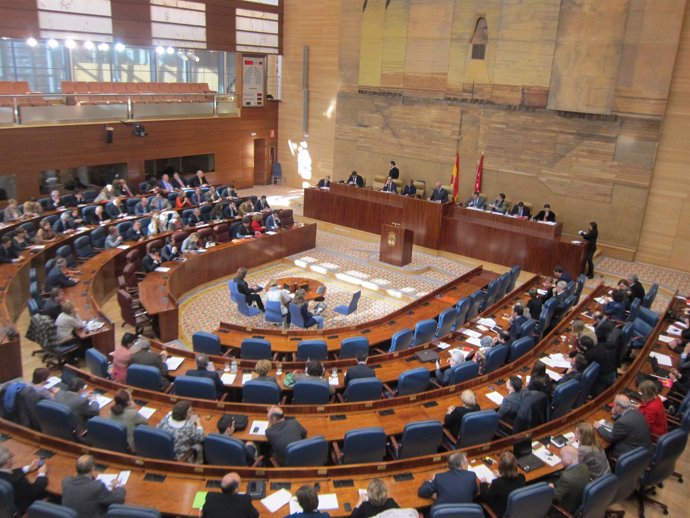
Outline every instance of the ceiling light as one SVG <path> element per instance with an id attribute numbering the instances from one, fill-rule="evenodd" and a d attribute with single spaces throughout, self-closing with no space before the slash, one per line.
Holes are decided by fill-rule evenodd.
<path id="1" fill-rule="evenodd" d="M 165 48 L 161 46 L 157 46 L 155 50 L 158 55 L 161 55 L 165 53 Z"/>
<path id="2" fill-rule="evenodd" d="M 125 49 L 125 45 L 123 43 L 119 42 L 117 42 L 114 47 L 116 51 L 121 52 Z"/>
<path id="3" fill-rule="evenodd" d="M 174 54 L 175 50 L 174 48 L 169 46 L 166 49 L 167 54 L 171 55 Z"/>
<path id="4" fill-rule="evenodd" d="M 94 43 L 89 40 L 86 40 L 83 45 L 85 49 L 89 50 L 93 50 L 95 47 Z"/>
<path id="5" fill-rule="evenodd" d="M 105 51 L 109 50 L 110 46 L 106 43 L 99 43 L 97 47 L 99 51 L 105 52 Z"/>
<path id="6" fill-rule="evenodd" d="M 69 49 L 72 49 L 76 47 L 76 43 L 71 39 L 69 39 L 65 41 L 64 46 Z"/>
<path id="7" fill-rule="evenodd" d="M 177 53 L 178 56 L 184 61 L 188 61 L 189 58 L 187 56 L 182 50 L 178 50 Z"/>
<path id="8" fill-rule="evenodd" d="M 35 47 L 38 43 L 36 39 L 32 37 L 29 37 L 26 41 L 27 45 L 31 47 Z"/>
<path id="9" fill-rule="evenodd" d="M 53 39 L 49 39 L 47 42 L 47 46 L 52 49 L 57 48 L 59 44 L 57 40 Z"/>
<path id="10" fill-rule="evenodd" d="M 200 58 L 193 52 L 195 51 L 187 51 L 186 54 L 188 58 L 198 63 L 200 60 Z"/>

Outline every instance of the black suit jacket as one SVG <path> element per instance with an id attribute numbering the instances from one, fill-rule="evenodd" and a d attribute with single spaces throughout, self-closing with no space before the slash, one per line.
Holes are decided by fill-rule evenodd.
<path id="1" fill-rule="evenodd" d="M 459 437 L 461 432 L 461 426 L 463 417 L 467 414 L 472 412 L 479 411 L 480 409 L 479 405 L 475 404 L 473 408 L 463 406 L 457 407 L 449 414 L 446 414 L 444 418 L 444 424 L 455 437 Z"/>
<path id="2" fill-rule="evenodd" d="M 348 369 L 346 372 L 344 380 L 346 386 L 353 379 L 367 378 L 371 378 L 376 377 L 374 370 L 370 367 L 364 364 L 358 363 L 358 364 Z"/>
<path id="3" fill-rule="evenodd" d="M 202 509 L 202 518 L 258 518 L 259 514 L 257 510 L 253 505 L 250 496 L 246 494 L 212 492 L 207 494 L 205 503 Z"/>
<path id="4" fill-rule="evenodd" d="M 35 501 L 44 497 L 45 490 L 48 484 L 48 478 L 45 476 L 40 476 L 31 484 L 20 467 L 9 472 L 0 471 L 0 479 L 7 481 L 12 485 L 14 493 L 14 501 L 20 516 L 24 514 L 29 506 Z"/>
<path id="5" fill-rule="evenodd" d="M 525 478 L 523 474 L 519 474 L 514 478 L 499 477 L 493 480 L 490 485 L 486 483 L 480 484 L 480 499 L 489 504 L 495 515 L 500 517 L 504 516 L 506 509 L 508 496 L 513 490 L 521 488 L 525 486 L 526 482 Z"/>
<path id="6" fill-rule="evenodd" d="M 105 212 L 107 212 L 110 218 L 115 218 L 127 215 L 126 209 L 120 205 L 119 207 L 109 203 L 106 205 Z"/>
<path id="7" fill-rule="evenodd" d="M 520 214 L 520 207 L 516 204 L 513 208 L 511 212 L 511 215 L 530 218 L 531 216 L 531 211 L 529 207 L 525 206 L 522 207 L 522 214 Z"/>
<path id="8" fill-rule="evenodd" d="M 612 430 L 610 432 L 603 427 L 596 428 L 598 432 L 610 445 L 610 449 L 615 456 L 619 456 L 641 445 L 651 452 L 653 448 L 651 440 L 649 428 L 643 415 L 636 409 L 631 408 L 615 420 Z"/>
<path id="9" fill-rule="evenodd" d="M 364 182 L 363 178 L 359 175 L 353 176 L 351 175 L 348 179 L 347 183 L 353 183 L 358 187 L 364 187 Z"/>
<path id="10" fill-rule="evenodd" d="M 142 272 L 147 273 L 154 271 L 160 264 L 154 260 L 152 256 L 147 254 L 142 260 L 141 264 L 141 268 Z"/>
<path id="11" fill-rule="evenodd" d="M 544 221 L 546 217 L 546 221 L 553 222 L 555 222 L 555 216 L 554 212 L 550 211 L 548 216 L 547 218 L 544 210 L 542 210 L 536 215 L 535 220 L 540 221 Z"/>
<path id="12" fill-rule="evenodd" d="M 444 190 L 441 186 L 439 189 L 433 189 L 430 199 L 432 201 L 448 202 L 448 194 L 445 189 Z"/>
<path id="13" fill-rule="evenodd" d="M 0 263 L 11 263 L 13 259 L 19 258 L 16 252 L 11 246 L 9 249 L 2 245 L 0 245 Z"/>
<path id="14" fill-rule="evenodd" d="M 307 432 L 301 424 L 294 418 L 285 418 L 267 429 L 266 436 L 271 446 L 273 454 L 278 461 L 278 465 L 284 465 L 287 446 L 293 442 L 306 438 Z"/>
<path id="15" fill-rule="evenodd" d="M 218 373 L 214 371 L 203 370 L 197 369 L 188 370 L 186 374 L 187 376 L 200 377 L 204 377 L 212 380 L 215 385 L 217 398 L 223 393 L 224 387 L 222 382 L 219 377 Z"/>
<path id="16" fill-rule="evenodd" d="M 388 175 L 389 176 L 394 179 L 398 179 L 399 177 L 399 169 L 395 166 L 394 166 L 390 168 Z"/>
<path id="17" fill-rule="evenodd" d="M 317 187 L 322 188 L 329 188 L 331 183 L 330 181 L 325 179 L 320 179 L 317 185 Z"/>
<path id="18" fill-rule="evenodd" d="M 391 182 L 390 184 L 384 184 L 384 186 L 382 189 L 382 191 L 386 192 L 390 192 L 397 193 L 397 186 L 396 184 Z"/>
<path id="19" fill-rule="evenodd" d="M 474 472 L 468 470 L 454 469 L 443 473 L 436 474 L 433 480 L 424 482 L 418 491 L 418 496 L 422 498 L 431 498 L 435 492 L 436 498 L 434 505 L 444 504 L 467 503 L 471 503 L 478 492 L 477 478 Z"/>
<path id="20" fill-rule="evenodd" d="M 70 287 L 76 285 L 76 281 L 72 280 L 68 277 L 58 268 L 53 268 L 46 277 L 45 286 L 45 291 L 50 292 L 53 287 L 59 287 L 63 288 Z"/>

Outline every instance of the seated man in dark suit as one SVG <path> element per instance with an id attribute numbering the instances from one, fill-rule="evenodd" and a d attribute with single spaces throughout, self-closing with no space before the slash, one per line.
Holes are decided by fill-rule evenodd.
<path id="1" fill-rule="evenodd" d="M 201 518 L 258 518 L 259 514 L 257 510 L 253 505 L 251 498 L 249 494 L 240 494 L 239 491 L 241 480 L 238 474 L 233 472 L 225 475 L 221 481 L 221 492 L 208 492 L 202 509 Z"/>
<path id="2" fill-rule="evenodd" d="M 508 389 L 509 393 L 503 400 L 498 410 L 499 418 L 505 422 L 512 423 L 519 409 L 523 394 L 521 393 L 523 384 L 520 377 L 513 375 L 509 379 L 506 385 Z"/>
<path id="3" fill-rule="evenodd" d="M 111 203 L 106 204 L 106 211 L 108 215 L 111 219 L 114 219 L 126 216 L 127 212 L 121 203 L 119 198 L 115 198 Z"/>
<path id="4" fill-rule="evenodd" d="M 160 265 L 161 261 L 160 249 L 156 247 L 152 247 L 149 252 L 142 260 L 141 265 L 141 269 L 143 273 L 149 273 L 153 271 Z"/>
<path id="5" fill-rule="evenodd" d="M 370 367 L 366 365 L 368 354 L 366 351 L 361 351 L 356 355 L 357 365 L 348 369 L 345 375 L 344 382 L 346 386 L 352 379 L 368 378 L 372 378 L 376 377 L 374 370 Z"/>
<path id="6" fill-rule="evenodd" d="M 386 180 L 383 187 L 381 188 L 382 192 L 388 192 L 397 193 L 397 186 L 393 181 L 393 180 L 389 175 Z"/>
<path id="7" fill-rule="evenodd" d="M 22 261 L 13 247 L 11 237 L 5 233 L 0 240 L 0 263 L 14 263 Z"/>
<path id="8" fill-rule="evenodd" d="M 414 184 L 414 180 L 410 179 L 408 184 L 405 185 L 403 189 L 402 194 L 404 196 L 415 197 L 417 193 L 416 187 Z"/>
<path id="9" fill-rule="evenodd" d="M 86 421 L 92 417 L 99 415 L 99 405 L 97 401 L 91 401 L 79 393 L 84 386 L 84 382 L 77 378 L 70 378 L 67 382 L 63 382 L 63 386 L 55 397 L 55 401 L 67 405 L 70 409 L 78 428 L 83 430 Z"/>
<path id="10" fill-rule="evenodd" d="M 590 480 L 589 470 L 586 464 L 578 462 L 578 451 L 573 447 L 568 445 L 563 447 L 560 451 L 561 462 L 566 467 L 561 473 L 555 484 L 550 484 L 554 489 L 554 503 L 568 512 L 573 513 L 577 510 L 581 503 L 584 489 Z"/>
<path id="11" fill-rule="evenodd" d="M 250 287 L 246 281 L 245 278 L 248 271 L 246 267 L 240 267 L 237 272 L 237 275 L 234 280 L 237 285 L 238 292 L 246 296 L 246 301 L 248 305 L 254 303 L 263 313 L 265 310 L 261 297 L 257 294 L 263 289 L 257 285 Z"/>
<path id="12" fill-rule="evenodd" d="M 84 455 L 77 458 L 76 469 L 76 476 L 67 477 L 62 482 L 62 505 L 74 509 L 77 513 L 78 518 L 96 518 L 104 516 L 107 509 L 111 504 L 122 504 L 125 500 L 125 488 L 118 485 L 119 480 L 115 479 L 108 489 L 102 481 L 96 480 L 95 461 L 92 455 Z"/>
<path id="13" fill-rule="evenodd" d="M 165 360 L 167 356 L 166 352 L 156 353 L 151 351 L 150 348 L 151 345 L 149 340 L 144 338 L 139 338 L 134 346 L 139 348 L 138 352 L 133 353 L 130 365 L 136 364 L 156 367 L 159 371 L 161 375 L 162 385 L 167 386 L 169 382 L 167 377 L 168 369 Z"/>
<path id="14" fill-rule="evenodd" d="M 425 481 L 418 490 L 418 496 L 421 498 L 431 498 L 436 495 L 434 505 L 472 503 L 479 491 L 479 482 L 474 472 L 468 470 L 468 464 L 466 454 L 457 452 L 451 455 L 448 460 L 449 471 L 436 474 L 432 480 Z"/>
<path id="15" fill-rule="evenodd" d="M 639 446 L 645 447 L 649 452 L 654 451 L 648 424 L 640 411 L 632 406 L 630 399 L 625 394 L 616 394 L 611 412 L 614 423 L 610 431 L 599 422 L 594 423 L 594 427 L 601 437 L 610 444 L 607 451 L 616 457 L 628 452 Z"/>
<path id="16" fill-rule="evenodd" d="M 545 204 L 543 210 L 540 211 L 534 218 L 535 221 L 551 222 L 555 222 L 556 218 L 554 213 L 552 212 L 549 204 Z"/>
<path id="17" fill-rule="evenodd" d="M 40 460 L 36 458 L 29 464 L 23 467 L 17 468 L 12 467 L 14 455 L 8 448 L 2 446 L 0 449 L 0 480 L 4 480 L 12 485 L 14 497 L 14 502 L 19 516 L 23 516 L 29 506 L 35 501 L 41 499 L 45 496 L 45 491 L 48 484 L 47 467 L 41 464 Z M 26 475 L 38 470 L 38 475 L 33 483 L 29 481 Z"/>
<path id="18" fill-rule="evenodd" d="M 511 215 L 519 217 L 523 217 L 529 219 L 531 216 L 531 211 L 529 207 L 525 206 L 523 202 L 521 200 L 512 208 Z"/>
<path id="19" fill-rule="evenodd" d="M 509 332 L 510 336 L 510 343 L 516 340 L 520 337 L 522 326 L 529 320 L 524 314 L 524 310 L 523 306 L 519 304 L 515 304 L 513 307 L 512 314 L 509 320 L 510 324 Z"/>
<path id="20" fill-rule="evenodd" d="M 451 384 L 452 374 L 452 368 L 465 362 L 465 353 L 460 349 L 454 349 L 449 352 L 450 355 L 448 359 L 449 368 L 445 370 L 441 370 L 441 365 L 439 360 L 436 360 L 435 373 L 436 380 L 440 385 L 445 386 Z"/>
<path id="21" fill-rule="evenodd" d="M 218 374 L 213 365 L 209 360 L 208 355 L 204 354 L 197 354 L 195 359 L 196 363 L 196 369 L 191 369 L 186 372 L 186 376 L 203 377 L 213 380 L 216 390 L 216 398 L 219 398 L 222 394 L 224 390 L 224 386 Z"/>
<path id="22" fill-rule="evenodd" d="M 50 292 L 55 287 L 65 288 L 76 285 L 78 281 L 68 276 L 67 261 L 61 257 L 56 260 L 55 265 L 46 276 L 45 287 L 45 291 Z"/>
<path id="23" fill-rule="evenodd" d="M 288 445 L 293 442 L 306 438 L 307 432 L 301 424 L 294 418 L 286 419 L 283 411 L 279 406 L 274 406 L 269 409 L 267 414 L 269 425 L 265 433 L 272 450 L 273 455 L 281 466 L 285 463 L 286 450 Z"/>
<path id="24" fill-rule="evenodd" d="M 364 187 L 364 179 L 356 172 L 358 171 L 352 171 L 351 176 L 348 178 L 347 183 L 349 185 L 353 185 L 360 188 Z"/>
<path id="25" fill-rule="evenodd" d="M 507 203 L 505 194 L 501 192 L 492 203 L 488 206 L 488 210 L 502 214 L 505 214 L 509 208 Z"/>
<path id="26" fill-rule="evenodd" d="M 434 201 L 444 203 L 448 201 L 448 194 L 446 190 L 442 187 L 440 182 L 436 182 L 433 190 L 429 199 L 430 201 Z"/>
<path id="27" fill-rule="evenodd" d="M 319 181 L 317 185 L 318 188 L 330 188 L 331 180 L 330 181 L 330 176 L 326 175 L 325 177 L 320 180 Z"/>
<path id="28" fill-rule="evenodd" d="M 186 226 L 195 226 L 198 224 L 206 222 L 204 217 L 202 215 L 200 208 L 196 207 L 192 211 L 188 216 L 185 222 Z"/>
<path id="29" fill-rule="evenodd" d="M 140 221 L 134 221 L 131 228 L 127 231 L 125 237 L 125 241 L 142 241 L 145 239 L 145 235 L 142 230 Z"/>
<path id="30" fill-rule="evenodd" d="M 645 298 L 645 289 L 639 280 L 637 274 L 632 274 L 628 277 L 630 296 L 631 300 L 637 298 L 641 300 Z"/>

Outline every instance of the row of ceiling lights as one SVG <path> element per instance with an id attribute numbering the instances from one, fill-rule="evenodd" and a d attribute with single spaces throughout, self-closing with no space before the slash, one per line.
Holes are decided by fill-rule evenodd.
<path id="1" fill-rule="evenodd" d="M 198 63 L 200 59 L 193 51 L 180 49 L 176 51 L 172 46 L 167 47 L 157 46 L 155 50 L 157 54 L 161 56 L 165 54 L 172 55 L 176 53 L 180 58 L 186 61 L 190 59 Z M 92 42 L 87 40 L 83 43 L 83 47 L 87 50 L 92 50 L 97 49 L 103 52 L 108 51 L 111 46 L 107 43 L 103 42 L 96 45 Z M 77 47 L 77 43 L 73 39 L 68 39 L 63 42 L 66 49 L 73 49 Z M 50 38 L 45 44 L 50 48 L 57 48 L 60 44 L 58 40 Z M 35 38 L 31 37 L 26 40 L 27 45 L 31 47 L 36 47 L 39 42 Z M 120 42 L 114 43 L 114 49 L 119 52 L 125 50 L 126 46 Z"/>

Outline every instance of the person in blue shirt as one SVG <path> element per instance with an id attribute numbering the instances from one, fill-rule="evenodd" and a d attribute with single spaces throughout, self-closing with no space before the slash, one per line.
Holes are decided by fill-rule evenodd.
<path id="1" fill-rule="evenodd" d="M 310 485 L 302 485 L 297 491 L 296 495 L 298 503 L 302 509 L 302 512 L 298 512 L 287 515 L 287 518 L 328 518 L 330 517 L 329 513 L 318 511 L 318 495 L 314 487 Z"/>

